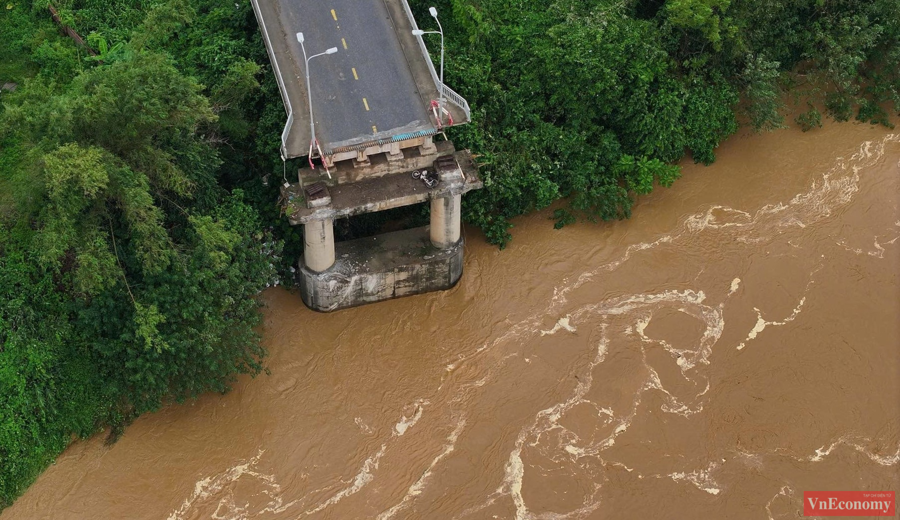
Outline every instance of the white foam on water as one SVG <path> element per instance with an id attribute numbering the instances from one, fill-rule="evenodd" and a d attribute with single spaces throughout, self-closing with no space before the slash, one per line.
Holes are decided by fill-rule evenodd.
<path id="1" fill-rule="evenodd" d="M 639 410 L 643 392 L 656 389 L 664 395 L 663 411 L 683 415 L 700 412 L 703 408 L 701 399 L 709 390 L 709 380 L 695 370 L 709 363 L 709 357 L 724 328 L 723 302 L 716 306 L 707 305 L 702 291 L 669 291 L 648 295 L 631 295 L 586 306 L 560 319 L 550 332 L 540 329 L 548 316 L 560 316 L 569 294 L 593 280 L 600 273 L 614 271 L 637 254 L 710 229 L 728 229 L 737 242 L 757 243 L 772 239 L 784 228 L 806 227 L 829 216 L 838 208 L 850 201 L 858 189 L 860 171 L 882 157 L 887 142 L 900 142 L 897 134 L 891 134 L 879 143 L 865 142 L 851 158 L 840 160 L 805 192 L 797 194 L 790 201 L 767 205 L 752 213 L 723 206 L 713 206 L 684 220 L 679 229 L 649 242 L 630 245 L 617 259 L 580 274 L 573 283 L 567 279 L 554 289 L 554 294 L 547 308 L 510 327 L 499 337 L 446 365 L 447 373 L 452 372 L 462 364 L 499 345 L 521 345 L 521 338 L 555 333 L 561 330 L 576 332 L 570 321 L 590 315 L 603 317 L 640 314 L 631 332 L 637 333 L 643 342 L 655 342 L 677 357 L 677 364 L 686 378 L 704 387 L 696 396 L 675 396 L 664 388 L 655 370 L 645 361 L 649 377 L 637 390 L 630 410 L 623 415 L 584 399 L 592 383 L 592 370 L 604 360 L 609 346 L 603 321 L 602 338 L 584 376 L 568 399 L 536 413 L 532 422 L 521 429 L 506 464 L 501 486 L 479 506 L 465 510 L 464 515 L 482 510 L 503 496 L 510 496 L 515 506 L 517 519 L 556 519 L 584 517 L 599 507 L 599 484 L 580 507 L 567 513 L 532 513 L 521 493 L 526 470 L 522 457 L 523 450 L 538 446 L 549 431 L 560 431 L 563 442 L 555 449 L 575 459 L 594 456 L 615 443 L 616 438 L 626 432 Z M 168 520 L 181 520 L 196 513 L 192 510 L 199 501 L 214 499 L 223 491 L 228 494 L 219 500 L 216 515 L 245 515 L 247 506 L 236 504 L 227 487 L 242 477 L 252 477 L 264 483 L 264 493 L 272 499 L 263 511 L 280 512 L 304 499 L 282 504 L 279 485 L 273 476 L 258 472 L 255 468 L 263 451 L 255 457 L 229 468 L 220 474 L 199 480 L 181 507 L 169 515 Z M 677 349 L 664 342 L 643 335 L 655 308 L 679 303 L 707 327 L 696 349 Z M 608 437 L 590 445 L 580 446 L 578 435 L 559 425 L 559 419 L 580 403 L 591 403 L 616 426 Z M 358 492 L 371 482 L 388 447 L 389 440 L 364 461 L 349 485 L 319 505 L 305 511 L 303 516 L 317 513 Z M 847 445 L 883 467 L 900 464 L 900 445 L 894 454 L 873 453 L 863 443 L 842 438 L 803 460 L 816 462 L 831 454 L 838 446 Z M 444 447 L 398 505 L 407 503 L 421 493 L 433 468 L 453 452 L 457 438 L 465 423 L 461 421 L 453 431 Z M 674 472 L 668 475 L 673 480 L 689 482 L 708 493 L 717 495 L 722 489 L 710 476 L 716 466 L 712 464 L 705 470 Z M 757 308 L 757 322 L 739 349 L 769 326 L 785 325 L 797 317 L 806 300 L 804 295 L 791 315 L 780 322 L 767 322 Z M 399 439 L 421 419 L 424 404 L 419 404 L 411 417 L 402 416 L 394 428 L 391 439 Z M 728 297 L 740 288 L 741 278 L 733 278 Z M 876 237 L 874 257 L 883 253 L 883 246 Z M 612 460 L 609 464 L 632 469 Z M 785 493 L 786 485 L 773 500 Z"/>
<path id="2" fill-rule="evenodd" d="M 815 180 L 807 191 L 796 194 L 788 203 L 781 202 L 764 206 L 753 214 L 726 206 L 714 205 L 703 212 L 689 216 L 682 223 L 678 231 L 663 236 L 651 242 L 630 245 L 619 258 L 580 275 L 575 282 L 570 285 L 567 278 L 561 287 L 555 288 L 550 310 L 554 310 L 566 302 L 566 295 L 591 280 L 600 272 L 614 270 L 631 258 L 634 253 L 652 249 L 662 244 L 670 243 L 685 236 L 711 229 L 733 228 L 735 240 L 747 243 L 759 242 L 774 235 L 776 231 L 786 227 L 805 227 L 831 215 L 835 209 L 848 203 L 858 190 L 859 172 L 864 168 L 873 165 L 884 156 L 886 144 L 900 142 L 900 134 L 889 134 L 877 143 L 870 141 L 862 143 L 850 158 L 839 158 L 834 166 L 819 179 Z"/>
<path id="3" fill-rule="evenodd" d="M 433 469 L 444 459 L 454 451 L 456 443 L 460 435 L 466 424 L 465 418 L 460 418 L 456 426 L 449 436 L 442 450 L 433 460 L 417 481 L 410 486 L 401 501 L 379 515 L 376 520 L 387 520 L 395 516 L 399 512 L 407 507 L 409 503 L 421 494 L 432 474 Z"/>
<path id="4" fill-rule="evenodd" d="M 387 449 L 389 443 L 383 443 L 378 451 L 364 461 L 360 469 L 351 481 L 351 485 L 343 489 L 324 502 L 315 507 L 304 512 L 303 515 L 308 515 L 316 513 L 339 502 L 345 498 L 357 493 L 368 484 L 374 480 L 374 471 L 378 469 L 380 461 Z M 393 439 L 401 437 L 420 420 L 423 414 L 425 406 L 430 404 L 428 400 L 420 399 L 412 404 L 414 411 L 408 418 L 404 413 L 395 425 L 392 434 Z"/>
<path id="5" fill-rule="evenodd" d="M 460 513 L 454 516 L 452 520 L 457 520 L 469 517 L 474 514 L 479 512 L 489 507 L 495 503 L 500 496 L 495 494 L 489 497 L 483 502 L 474 506 L 471 506 L 467 508 Z M 497 518 L 495 514 L 494 518 Z"/>
<path id="6" fill-rule="evenodd" d="M 648 295 L 631 295 L 584 306 L 566 317 L 581 320 L 590 315 L 601 317 L 601 337 L 594 357 L 589 363 L 573 392 L 566 400 L 538 412 L 531 424 L 521 429 L 507 462 L 503 482 L 489 500 L 494 500 L 500 496 L 511 496 L 519 518 L 537 518 L 527 508 L 522 492 L 522 486 L 526 470 L 522 454 L 524 450 L 540 446 L 543 436 L 554 430 L 562 440 L 557 449 L 575 459 L 586 457 L 599 457 L 600 453 L 615 444 L 617 438 L 626 432 L 639 411 L 643 394 L 650 390 L 659 390 L 665 398 L 662 411 L 687 416 L 703 411 L 702 403 L 696 401 L 709 391 L 709 381 L 702 379 L 698 381 L 700 391 L 688 401 L 675 396 L 663 386 L 655 369 L 643 359 L 649 377 L 636 391 L 630 411 L 620 417 L 610 407 L 600 406 L 585 398 L 593 383 L 593 369 L 603 362 L 609 347 L 609 340 L 606 333 L 608 317 L 637 314 L 635 322 L 627 328 L 647 342 L 657 342 L 646 337 L 645 330 L 651 319 L 653 310 L 662 306 L 676 306 L 682 311 L 701 320 L 707 325 L 699 344 L 693 349 L 676 350 L 669 346 L 668 350 L 676 352 L 682 372 L 686 374 L 695 367 L 707 364 L 713 346 L 724 330 L 721 305 L 715 307 L 705 304 L 706 296 L 703 291 L 671 291 Z M 577 435 L 558 423 L 575 406 L 586 403 L 592 406 L 614 426 L 608 437 L 584 446 Z M 562 518 L 582 516 L 599 507 L 599 501 L 589 496 L 581 507 L 567 513 L 543 513 L 546 518 Z"/>
<path id="7" fill-rule="evenodd" d="M 761 470 L 763 466 L 763 460 L 762 455 L 748 452 L 739 449 L 735 451 L 741 458 L 744 463 L 749 466 L 757 470 Z"/>
<path id="8" fill-rule="evenodd" d="M 374 471 L 378 469 L 380 459 L 384 455 L 386 448 L 386 444 L 382 444 L 379 450 L 373 455 L 366 459 L 358 472 L 353 479 L 351 485 L 343 489 L 324 502 L 313 508 L 303 512 L 304 516 L 316 513 L 339 502 L 345 498 L 359 492 L 360 490 L 374 479 Z"/>
<path id="9" fill-rule="evenodd" d="M 367 425 L 364 422 L 361 417 L 357 417 L 354 419 L 354 423 L 360 428 L 360 430 L 367 434 L 372 433 L 372 429 Z"/>
<path id="10" fill-rule="evenodd" d="M 570 324 L 570 316 L 565 316 L 567 317 L 560 318 L 551 330 L 541 330 L 541 336 L 550 335 L 554 334 L 560 330 L 565 330 L 572 333 L 576 332 L 576 328 Z"/>
<path id="11" fill-rule="evenodd" d="M 661 346 L 674 357 L 683 374 L 690 380 L 689 371 L 700 365 L 707 365 L 714 345 L 722 334 L 725 324 L 723 317 L 724 303 L 716 307 L 704 304 L 706 297 L 705 292 L 692 290 L 676 291 L 671 290 L 651 295 L 632 295 L 607 302 L 611 307 L 604 304 L 591 306 L 587 309 L 603 315 L 611 315 L 628 314 L 645 308 L 632 327 L 626 327 L 626 332 L 635 332 L 643 343 L 655 343 Z M 677 304 L 678 310 L 697 319 L 706 326 L 697 348 L 676 349 L 664 340 L 655 340 L 648 338 L 644 332 L 652 317 L 652 310 L 664 306 L 673 306 Z"/>
<path id="12" fill-rule="evenodd" d="M 836 242 L 836 245 L 840 246 L 847 251 L 853 253 L 857 255 L 862 255 L 864 251 L 860 248 L 852 248 L 846 245 L 846 239 L 841 239 Z"/>
<path id="13" fill-rule="evenodd" d="M 883 258 L 886 251 L 884 246 L 895 244 L 900 237 L 894 237 L 893 239 L 886 241 L 882 244 L 879 240 L 879 236 L 875 236 L 873 246 L 874 250 L 866 251 L 861 248 L 851 248 L 846 244 L 846 240 L 842 239 L 836 242 L 837 245 L 842 247 L 846 251 L 853 253 L 859 256 L 866 254 L 865 255 L 877 258 Z"/>
<path id="14" fill-rule="evenodd" d="M 711 475 L 719 466 L 716 462 L 711 462 L 706 469 L 696 470 L 689 473 L 680 472 L 670 473 L 668 476 L 677 482 L 682 481 L 687 481 L 694 485 L 699 489 L 713 495 L 718 495 L 722 490 Z"/>
<path id="15" fill-rule="evenodd" d="M 510 454 L 504 469 L 504 478 L 500 488 L 496 491 L 494 495 L 509 495 L 512 499 L 516 508 L 516 520 L 523 520 L 537 517 L 530 513 L 522 495 L 522 488 L 525 471 L 525 467 L 522 458 L 522 453 L 528 438 L 558 427 L 558 420 L 567 411 L 576 405 L 582 402 L 592 383 L 592 373 L 589 369 L 584 378 L 580 379 L 572 396 L 564 402 L 540 411 L 536 415 L 531 425 L 522 429 L 517 437 L 514 447 Z M 599 503 L 591 500 L 581 508 L 566 514 L 550 513 L 543 514 L 539 518 L 569 518 L 571 514 L 577 516 L 588 513 L 599 507 Z M 607 343 L 606 338 L 602 337 L 599 343 L 594 357 L 590 364 L 590 370 L 604 361 L 607 351 Z"/>
<path id="16" fill-rule="evenodd" d="M 415 407 L 415 411 L 410 417 L 402 416 L 400 421 L 394 426 L 394 434 L 397 436 L 401 436 L 405 434 L 407 430 L 416 424 L 423 414 L 424 407 L 430 403 L 426 400 L 419 399 L 412 405 Z"/>
<path id="17" fill-rule="evenodd" d="M 794 494 L 793 490 L 790 486 L 784 485 L 786 486 L 782 486 L 778 493 L 771 499 L 767 502 L 766 507 L 767 514 L 768 516 L 768 520 L 775 520 L 775 519 L 771 510 L 771 507 L 775 500 L 782 496 L 792 498 Z"/>
<path id="18" fill-rule="evenodd" d="M 565 451 L 574 456 L 579 457 L 584 457 L 585 453 L 584 449 L 569 444 L 564 447 Z"/>
<path id="19" fill-rule="evenodd" d="M 841 446 L 847 446 L 864 455 L 877 464 L 884 466 L 892 466 L 900 464 L 900 444 L 897 449 L 893 454 L 882 454 L 874 453 L 867 448 L 864 443 L 871 443 L 871 440 L 866 439 L 853 440 L 845 436 L 833 442 L 829 446 L 820 448 L 816 450 L 815 455 L 810 456 L 805 459 L 811 462 L 819 462 L 829 455 L 837 448 Z"/>
<path id="20" fill-rule="evenodd" d="M 626 470 L 628 473 L 634 472 L 634 468 L 631 468 L 624 464 L 620 462 L 610 461 L 612 462 L 607 462 L 608 465 L 615 467 L 619 467 Z M 639 475 L 638 474 L 638 478 L 643 478 L 643 476 Z"/>
<path id="21" fill-rule="evenodd" d="M 349 486 L 341 490 L 322 503 L 302 513 L 303 516 L 314 514 L 336 504 L 345 498 L 357 493 L 375 479 L 374 473 L 379 467 L 380 461 L 387 449 L 390 441 L 382 444 L 377 452 L 366 459 L 362 464 L 359 470 L 351 481 Z M 391 436 L 391 440 L 401 437 L 420 420 L 424 411 L 424 407 L 430 404 L 428 400 L 420 399 L 411 404 L 415 411 L 410 416 L 402 415 L 400 419 L 395 425 Z"/>
<path id="22" fill-rule="evenodd" d="M 760 332 L 764 330 L 769 326 L 782 326 L 795 320 L 800 313 L 806 301 L 806 297 L 804 296 L 799 301 L 799 302 L 790 315 L 781 321 L 767 321 L 763 319 L 761 311 L 757 308 L 754 307 L 754 310 L 757 314 L 758 319 L 755 325 L 749 332 L 745 340 L 736 347 L 737 350 L 742 350 L 748 342 L 756 338 Z"/>
<path id="23" fill-rule="evenodd" d="M 707 229 L 718 229 L 745 226 L 753 221 L 753 216 L 748 212 L 732 208 L 727 206 L 713 205 L 704 213 L 696 214 L 687 218 L 685 222 L 685 226 L 688 232 L 695 234 L 703 231 Z M 724 220 L 720 222 L 720 218 L 730 218 L 732 221 Z"/>
<path id="24" fill-rule="evenodd" d="M 245 477 L 251 477 L 263 485 L 263 493 L 272 499 L 265 509 L 274 510 L 283 508 L 282 500 L 280 496 L 281 489 L 273 475 L 261 473 L 255 469 L 261 457 L 265 450 L 259 450 L 256 456 L 235 465 L 216 475 L 205 477 L 196 482 L 193 491 L 189 497 L 185 499 L 180 507 L 168 515 L 167 520 L 182 520 L 194 516 L 192 512 L 196 504 L 212 500 L 218 501 L 214 517 L 223 518 L 237 518 L 245 512 L 248 504 L 241 506 L 235 503 L 233 495 L 228 486 Z"/>
<path id="25" fill-rule="evenodd" d="M 872 251 L 868 252 L 868 256 L 873 256 L 879 258 L 883 258 L 885 250 L 883 246 L 879 242 L 877 237 L 875 237 L 874 244 L 876 251 Z M 893 243 L 896 239 L 895 237 L 891 242 L 887 242 L 887 244 Z"/>
<path id="26" fill-rule="evenodd" d="M 613 271 L 630 259 L 633 254 L 650 249 L 654 248 L 662 244 L 670 243 L 681 234 L 675 235 L 666 235 L 661 237 L 653 242 L 634 244 L 627 247 L 624 254 L 619 258 L 611 262 L 604 264 L 593 270 L 582 273 L 573 284 L 554 289 L 554 295 L 551 300 L 551 304 L 550 309 L 555 309 L 567 302 L 566 295 L 570 292 L 589 282 L 598 274 L 603 271 Z"/>

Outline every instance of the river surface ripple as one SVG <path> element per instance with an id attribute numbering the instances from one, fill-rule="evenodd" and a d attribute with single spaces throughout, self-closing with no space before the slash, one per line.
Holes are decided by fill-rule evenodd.
<path id="1" fill-rule="evenodd" d="M 501 253 L 468 228 L 465 274 L 455 289 L 328 314 L 307 311 L 297 296 L 279 288 L 266 292 L 264 335 L 271 375 L 242 379 L 227 396 L 211 395 L 140 418 L 113 447 L 104 446 L 102 436 L 74 444 L 2 518 L 20 519 L 407 519 L 796 518 L 806 489 L 900 490 L 900 133 L 847 122 L 805 134 L 794 130 L 734 137 L 720 148 L 718 161 L 709 168 L 685 163 L 684 179 L 641 200 L 631 221 L 571 226 L 556 232 L 545 211 L 517 220 L 512 245 Z"/>

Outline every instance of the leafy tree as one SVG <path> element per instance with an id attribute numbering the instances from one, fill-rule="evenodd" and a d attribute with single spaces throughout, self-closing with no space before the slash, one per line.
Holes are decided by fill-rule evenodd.
<path id="1" fill-rule="evenodd" d="M 730 0 L 670 0 L 665 3 L 665 13 L 667 21 L 676 29 L 695 31 L 700 33 L 707 42 L 712 43 L 714 50 L 722 50 L 723 28 L 730 32 L 729 20 L 725 19 L 723 24 L 723 16 L 730 4 Z"/>
<path id="2" fill-rule="evenodd" d="M 226 391 L 238 374 L 259 374 L 265 352 L 254 329 L 259 323 L 257 293 L 272 280 L 281 245 L 263 230 L 257 212 L 247 203 L 244 191 L 219 183 L 223 163 L 218 147 L 234 129 L 241 112 L 236 111 L 229 127 L 219 127 L 219 116 L 254 94 L 259 66 L 247 60 L 233 62 L 211 90 L 183 72 L 172 55 L 153 47 L 170 44 L 165 31 L 183 30 L 193 17 L 193 6 L 175 2 L 150 8 L 146 19 L 130 20 L 143 37 L 122 41 L 123 31 L 106 31 L 118 42 L 110 46 L 97 32 L 87 40 L 101 47 L 97 60 L 72 52 L 47 57 L 42 48 L 71 48 L 72 42 L 53 33 L 31 41 L 25 33 L 17 42 L 42 69 L 10 98 L 4 97 L 0 119 L 0 194 L 0 323 L 0 392 L 9 397 L 0 408 L 0 508 L 8 504 L 75 435 L 87 436 L 108 425 L 117 433 L 131 419 L 166 402 L 194 397 L 205 391 Z M 75 24 L 84 13 L 63 11 L 64 18 Z M 42 66 L 45 58 L 61 62 L 58 69 Z"/>

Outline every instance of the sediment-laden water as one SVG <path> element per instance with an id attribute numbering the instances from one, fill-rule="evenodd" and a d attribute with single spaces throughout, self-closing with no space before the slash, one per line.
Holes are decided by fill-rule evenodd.
<path id="1" fill-rule="evenodd" d="M 502 253 L 469 228 L 464 279 L 454 290 L 326 314 L 307 311 L 297 296 L 280 289 L 268 290 L 264 334 L 271 374 L 241 381 L 228 396 L 213 395 L 140 418 L 113 447 L 104 445 L 102 436 L 74 444 L 2 518 L 29 519 L 358 519 L 796 518 L 805 490 L 900 490 L 900 132 L 846 123 L 804 134 L 793 130 L 735 137 L 722 146 L 713 167 L 685 164 L 683 180 L 642 199 L 631 221 L 571 226 L 556 232 L 546 211 L 517 220 L 512 245 Z"/>

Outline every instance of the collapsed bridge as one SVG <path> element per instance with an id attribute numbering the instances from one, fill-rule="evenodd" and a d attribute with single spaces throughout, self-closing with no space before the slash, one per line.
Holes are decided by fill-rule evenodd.
<path id="1" fill-rule="evenodd" d="M 306 157 L 308 165 L 299 169 L 296 183 L 286 182 L 282 189 L 282 206 L 292 225 L 304 225 L 304 250 L 298 280 L 304 302 L 314 310 L 327 311 L 406 295 L 452 287 L 461 277 L 463 248 L 460 230 L 460 200 L 465 192 L 482 187 L 469 151 L 457 151 L 449 140 L 436 141 L 446 128 L 470 122 L 470 109 L 464 98 L 442 83 L 443 64 L 437 72 L 422 39 L 430 33 L 443 44 L 443 36 L 435 9 L 430 10 L 439 31 L 421 31 L 406 0 L 252 0 L 288 117 L 281 138 L 281 159 Z M 333 219 L 426 202 L 431 201 L 431 226 L 334 244 Z M 413 177 L 412 173 L 426 172 L 427 182 Z"/>

